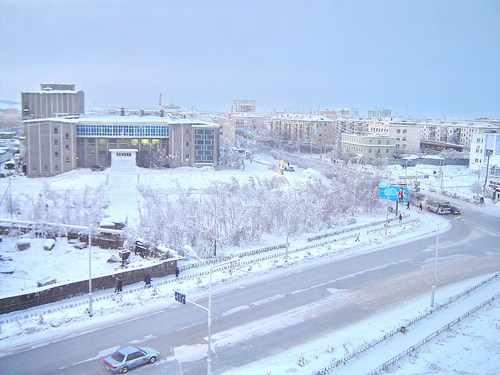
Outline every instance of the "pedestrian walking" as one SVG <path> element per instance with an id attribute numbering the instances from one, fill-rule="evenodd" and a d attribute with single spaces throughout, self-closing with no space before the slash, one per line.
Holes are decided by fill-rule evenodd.
<path id="1" fill-rule="evenodd" d="M 180 268 L 176 267 L 176 269 L 175 274 L 177 279 L 179 276 L 179 272 L 180 274 L 179 269 Z"/>
<path id="2" fill-rule="evenodd" d="M 410 201 L 408 201 L 407 204 L 407 208 L 409 211 L 410 207 Z"/>
<path id="3" fill-rule="evenodd" d="M 145 286 L 147 288 L 151 287 L 151 276 L 147 273 L 144 278 Z"/>
<path id="4" fill-rule="evenodd" d="M 421 202 L 419 205 L 420 212 L 421 211 L 423 210 L 423 206 Z"/>
<path id="5" fill-rule="evenodd" d="M 122 292 L 123 282 L 119 277 L 117 280 L 116 288 L 115 289 L 115 293 L 120 293 Z"/>
<path id="6" fill-rule="evenodd" d="M 402 223 L 402 215 L 400 212 L 399 217 L 399 222 Z"/>

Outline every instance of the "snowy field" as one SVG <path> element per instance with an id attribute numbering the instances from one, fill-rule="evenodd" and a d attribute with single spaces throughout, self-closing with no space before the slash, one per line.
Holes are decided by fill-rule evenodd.
<path id="1" fill-rule="evenodd" d="M 137 189 L 143 186 L 166 190 L 173 196 L 181 189 L 189 189 L 195 192 L 206 188 L 216 182 L 222 182 L 229 183 L 235 180 L 241 184 L 248 183 L 250 179 L 261 179 L 284 178 L 292 185 L 305 183 L 311 179 L 321 179 L 322 175 L 317 170 L 296 168 L 296 172 L 286 172 L 285 176 L 279 176 L 277 172 L 277 161 L 270 156 L 263 154 L 256 156 L 253 162 L 246 161 L 245 170 L 223 169 L 217 170 L 211 167 L 204 167 L 200 168 L 188 167 L 169 169 L 149 169 L 137 167 L 133 170 L 125 172 L 109 168 L 104 171 L 93 172 L 88 169 L 78 169 L 57 176 L 42 178 L 30 178 L 23 176 L 14 176 L 11 180 L 13 201 L 31 200 L 35 198 L 45 189 L 61 194 L 75 195 L 75 193 L 84 194 L 86 189 L 94 189 L 102 195 L 104 200 L 108 205 L 105 212 L 106 218 L 118 221 L 126 221 L 130 224 L 134 224 L 137 220 L 137 213 L 140 197 Z M 8 179 L 0 179 L 0 190 L 5 192 L 9 184 Z M 23 218 L 27 220 L 32 218 Z"/>
<path id="2" fill-rule="evenodd" d="M 396 306 L 390 306 L 383 312 L 353 325 L 328 333 L 316 340 L 289 349 L 283 353 L 266 358 L 243 367 L 225 372 L 224 375 L 249 375 L 254 374 L 277 375 L 295 374 L 300 375 L 310 375 L 323 368 L 333 361 L 347 355 L 358 347 L 394 329 L 404 325 L 418 314 L 429 310 L 430 293 Z M 422 349 L 422 354 L 401 363 L 399 370 L 393 373 L 400 375 L 421 374 L 496 374 L 500 363 L 498 337 L 498 331 L 500 327 L 500 305 L 497 301 L 493 307 L 480 311 L 470 319 L 437 338 Z M 394 337 L 363 353 L 332 372 L 336 374 L 366 374 L 388 359 L 398 354 L 424 336 L 441 327 L 498 292 L 499 278 L 474 292 L 469 296 L 458 300 L 444 309 L 433 314 L 408 330 L 407 334 Z M 484 276 L 438 289 L 437 302 L 442 304 L 450 297 L 487 278 Z"/>
<path id="3" fill-rule="evenodd" d="M 75 247 L 64 238 L 57 238 L 54 248 L 50 251 L 44 249 L 45 239 L 37 238 L 21 237 L 32 244 L 29 248 L 21 251 L 16 248 L 16 244 L 20 237 L 16 237 L 3 236 L 0 245 L 0 255 L 5 259 L 11 259 L 0 262 L 0 298 L 27 292 L 42 290 L 37 285 L 37 281 L 56 279 L 56 283 L 46 286 L 51 287 L 69 282 L 88 279 L 88 248 L 79 249 Z M 119 263 L 110 263 L 106 261 L 112 257 L 119 260 L 118 250 L 104 249 L 92 246 L 92 272 L 94 277 L 101 276 L 124 270 Z M 128 270 L 145 267 L 157 263 L 157 259 L 144 259 L 131 253 L 130 262 L 126 269 Z M 79 241 L 73 244 L 78 245 Z"/>

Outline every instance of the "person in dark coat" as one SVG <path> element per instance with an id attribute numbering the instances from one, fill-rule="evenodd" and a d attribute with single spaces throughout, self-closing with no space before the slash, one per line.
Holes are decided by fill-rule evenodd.
<path id="1" fill-rule="evenodd" d="M 423 209 L 423 206 L 421 202 L 419 205 L 420 211 L 424 210 Z"/>
<path id="2" fill-rule="evenodd" d="M 145 286 L 146 287 L 151 287 L 151 276 L 147 273 L 144 278 Z"/>
<path id="3" fill-rule="evenodd" d="M 115 292 L 118 293 L 122 292 L 123 282 L 119 277 L 117 280 L 116 289 L 115 287 Z"/>
<path id="4" fill-rule="evenodd" d="M 175 273 L 177 279 L 179 276 L 179 274 L 180 272 L 178 267 L 176 267 L 176 270 Z"/>
<path id="5" fill-rule="evenodd" d="M 399 214 L 399 222 L 402 223 L 402 214 Z"/>

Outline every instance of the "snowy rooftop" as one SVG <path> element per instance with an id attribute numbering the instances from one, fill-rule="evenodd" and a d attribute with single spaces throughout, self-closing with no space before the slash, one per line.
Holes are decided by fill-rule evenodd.
<path id="1" fill-rule="evenodd" d="M 69 118 L 55 117 L 43 119 L 24 120 L 25 123 L 35 123 L 47 121 L 86 125 L 118 125 L 120 124 L 135 125 L 156 124 L 163 125 L 190 124 L 197 127 L 219 127 L 215 123 L 193 119 L 184 118 L 180 118 L 173 116 L 160 117 L 158 116 L 123 116 L 112 115 L 108 116 L 81 116 L 78 118 Z"/>
<path id="2" fill-rule="evenodd" d="M 282 114 L 274 116 L 273 117 L 273 121 L 274 119 L 281 120 L 304 121 L 322 121 L 329 122 L 333 121 L 332 119 L 325 116 L 320 115 L 316 114 L 300 114 L 288 113 L 286 114 Z"/>

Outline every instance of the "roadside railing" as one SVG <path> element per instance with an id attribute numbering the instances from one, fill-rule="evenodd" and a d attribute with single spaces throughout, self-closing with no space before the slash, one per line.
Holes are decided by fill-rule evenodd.
<path id="1" fill-rule="evenodd" d="M 500 297 L 500 294 L 497 294 L 463 314 L 451 322 L 443 326 L 426 337 L 422 340 L 415 344 L 411 346 L 407 349 L 388 360 L 373 370 L 366 375 L 379 375 L 383 372 L 385 372 L 393 366 L 404 358 L 410 355 L 424 345 L 443 333 L 449 330 L 454 326 L 486 306 L 492 304 L 496 299 Z"/>
<path id="2" fill-rule="evenodd" d="M 326 246 L 336 242 L 354 239 L 359 236 L 359 232 L 320 242 L 286 250 L 286 244 L 279 244 L 262 248 L 246 251 L 238 254 L 233 257 L 228 256 L 224 256 L 211 259 L 204 263 L 199 262 L 180 266 L 179 269 L 183 274 L 178 277 L 166 278 L 155 282 L 155 288 L 166 286 L 181 281 L 191 280 L 209 275 L 209 270 L 206 264 L 214 266 L 212 270 L 214 272 L 232 271 L 245 266 L 250 266 L 257 263 L 280 258 L 288 254 L 289 255 L 320 247 Z M 80 307 L 85 308 L 89 305 L 85 295 L 83 295 L 81 301 L 75 301 L 64 304 L 59 303 L 42 311 L 35 311 L 22 314 L 14 313 L 14 316 L 0 320 L 0 330 L 2 325 L 14 322 L 18 324 L 24 321 L 66 310 Z M 93 300 L 95 302 L 118 299 L 117 294 L 112 291 L 102 295 L 94 295 Z M 137 285 L 132 287 L 128 287 L 121 292 L 122 296 L 129 295 L 133 293 L 144 292 L 145 288 L 141 285 Z M 232 263 L 217 267 L 218 263 L 226 262 L 230 260 L 234 260 Z M 416 218 L 402 223 L 409 224 L 420 221 Z M 207 268 L 203 271 L 189 272 L 203 267 Z M 385 226 L 368 232 L 384 230 Z M 388 227 L 400 227 L 399 222 Z M 378 222 L 371 225 L 372 226 L 382 225 Z M 352 229 L 349 231 L 356 231 L 356 229 Z M 365 228 L 370 226 L 366 225 Z"/>
<path id="3" fill-rule="evenodd" d="M 367 343 L 362 344 L 353 351 L 346 355 L 338 359 L 331 361 L 330 364 L 321 369 L 314 372 L 313 375 L 325 375 L 332 374 L 334 369 L 344 365 L 351 360 L 363 353 L 373 348 L 379 344 L 393 337 L 401 332 L 401 325 L 390 330 L 383 335 Z M 430 316 L 448 306 L 459 299 L 469 295 L 469 294 L 483 286 L 500 277 L 500 272 L 498 272 L 488 278 L 468 288 L 463 291 L 452 296 L 444 303 L 438 305 L 434 308 L 420 313 L 414 318 L 405 322 L 404 325 L 405 329 L 415 325 L 418 322 L 425 318 Z"/>

